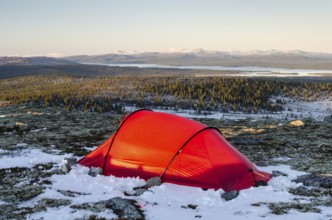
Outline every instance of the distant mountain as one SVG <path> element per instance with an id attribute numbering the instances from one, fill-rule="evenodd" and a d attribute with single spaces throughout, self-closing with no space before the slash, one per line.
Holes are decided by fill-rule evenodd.
<path id="1" fill-rule="evenodd" d="M 119 53 L 100 55 L 84 55 L 65 57 L 63 59 L 74 62 L 96 64 L 153 64 L 183 66 L 198 65 L 209 66 L 213 65 L 218 66 L 253 66 L 268 67 L 291 68 L 316 69 L 332 69 L 332 54 L 326 53 L 307 52 L 298 50 L 294 51 L 264 50 L 255 50 L 246 52 L 236 51 L 209 51 L 201 49 L 195 50 L 174 50 L 159 52 L 126 53 L 122 51 Z"/>
<path id="2" fill-rule="evenodd" d="M 0 57 L 0 65 L 9 65 L 13 66 L 20 65 L 64 65 L 75 64 L 75 62 L 73 61 L 57 58 L 45 57 L 18 57 L 12 56 L 14 57 Z"/>

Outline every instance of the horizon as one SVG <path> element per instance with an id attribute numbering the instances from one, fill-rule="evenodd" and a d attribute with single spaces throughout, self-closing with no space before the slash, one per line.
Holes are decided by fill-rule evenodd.
<path id="1" fill-rule="evenodd" d="M 315 51 L 293 50 L 278 50 L 274 49 L 260 50 L 249 50 L 245 51 L 235 50 L 208 50 L 201 48 L 191 49 L 193 50 L 185 49 L 178 49 L 176 50 L 173 48 L 169 49 L 164 49 L 157 51 L 112 51 L 108 53 L 96 54 L 72 54 L 74 55 L 57 54 L 53 53 L 49 54 L 36 54 L 14 55 L 0 55 L 0 57 L 21 57 L 25 58 L 42 57 L 59 58 L 63 58 L 73 56 L 100 56 L 113 54 L 122 55 L 130 55 L 148 53 L 162 53 L 166 54 L 177 53 L 184 53 L 182 54 L 191 53 L 195 53 L 201 50 L 205 52 L 221 52 L 233 54 L 231 53 L 237 53 L 243 55 L 251 55 L 253 54 L 262 52 L 263 53 L 271 52 L 271 53 L 275 52 L 276 53 L 303 53 L 324 54 L 331 54 L 332 56 L 332 51 L 331 53 L 327 52 Z"/>
<path id="2" fill-rule="evenodd" d="M 3 31 L 0 37 L 0 56 L 43 56 L 58 57 L 78 55 L 95 55 L 115 53 L 119 51 L 126 51 L 130 53 L 134 51 L 145 52 L 154 52 L 184 48 L 191 50 L 202 48 L 207 51 L 235 51 L 246 52 L 254 50 L 266 51 L 270 50 L 291 51 L 296 50 L 321 53 L 332 53 L 332 30 L 329 26 L 332 22 L 332 2 L 327 0 L 312 1 L 308 0 L 278 1 L 252 0 L 223 0 L 191 1 L 187 0 L 179 1 L 172 0 L 164 1 L 142 0 L 138 2 L 133 0 L 115 1 L 102 0 L 97 2 L 82 0 L 47 2 L 40 0 L 23 1 L 19 0 L 0 2 L 0 23 Z"/>

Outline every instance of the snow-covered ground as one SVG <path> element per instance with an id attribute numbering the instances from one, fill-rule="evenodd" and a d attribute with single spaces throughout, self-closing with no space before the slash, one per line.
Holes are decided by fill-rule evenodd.
<path id="1" fill-rule="evenodd" d="M 326 116 L 332 115 L 332 98 L 318 101 L 309 102 L 301 101 L 296 101 L 288 99 L 286 104 L 284 104 L 285 110 L 281 112 L 275 113 L 266 113 L 260 112 L 256 114 L 250 114 L 246 113 L 236 112 L 229 111 L 228 113 L 218 112 L 207 112 L 199 114 L 193 110 L 174 110 L 168 109 L 168 110 L 160 108 L 153 109 L 154 111 L 165 112 L 175 114 L 183 117 L 194 118 L 202 118 L 217 119 L 230 120 L 253 119 L 259 119 L 266 118 L 283 120 L 284 119 L 289 120 L 309 118 L 312 118 L 318 121 L 322 121 Z M 138 108 L 126 106 L 125 109 L 126 112 L 131 112 L 137 110 Z"/>
<path id="2" fill-rule="evenodd" d="M 321 121 L 327 116 L 332 115 L 332 97 L 328 98 L 330 99 L 319 100 L 310 102 L 298 101 L 289 101 L 284 105 L 286 110 L 286 111 L 283 112 L 283 114 L 287 114 L 289 117 L 293 116 L 300 118 L 308 118 L 310 117 L 319 121 Z M 291 111 L 287 110 L 291 109 Z"/>
<path id="3" fill-rule="evenodd" d="M 133 187 L 144 185 L 145 181 L 138 178 L 118 178 L 111 176 L 99 176 L 93 177 L 88 175 L 89 168 L 78 165 L 75 165 L 69 173 L 64 175 L 53 175 L 51 178 L 51 183 L 43 193 L 29 201 L 24 202 L 19 206 L 28 207 L 45 198 L 62 199 L 71 199 L 71 205 L 77 205 L 90 202 L 92 203 L 103 200 L 107 200 L 114 197 L 122 197 L 136 200 L 143 211 L 147 220 L 192 219 L 201 219 L 212 220 L 227 219 L 231 220 L 238 219 L 247 219 L 251 220 L 258 219 L 287 219 L 291 220 L 295 219 L 308 220 L 316 219 L 318 220 L 331 219 L 332 215 L 332 209 L 325 207 L 319 207 L 322 213 L 304 212 L 299 212 L 295 210 L 291 210 L 286 214 L 278 215 L 272 214 L 266 203 L 291 202 L 296 200 L 299 205 L 309 203 L 310 197 L 298 196 L 288 193 L 288 189 L 297 187 L 303 185 L 291 181 L 304 173 L 292 169 L 286 165 L 259 167 L 263 171 L 270 172 L 277 170 L 283 172 L 289 176 L 283 176 L 275 177 L 270 180 L 267 186 L 246 189 L 241 191 L 238 197 L 230 201 L 226 201 L 220 197 L 224 190 L 209 190 L 205 191 L 199 188 L 189 187 L 165 183 L 159 186 L 154 187 L 140 196 L 126 196 L 125 192 L 133 189 Z M 60 167 L 68 155 L 54 155 L 45 153 L 37 149 L 24 150 L 10 156 L 3 154 L 0 158 L 0 169 L 19 166 L 31 167 L 31 164 L 40 163 L 55 162 Z M 92 213 L 91 211 L 83 209 L 78 210 L 67 206 L 56 208 L 49 208 L 45 211 L 40 212 L 29 215 L 27 219 L 48 219 L 61 220 L 87 217 L 91 215 L 95 215 L 109 219 L 117 216 L 111 211 L 105 211 L 101 213 Z M 66 196 L 60 193 L 59 190 L 67 190 L 75 193 L 75 196 L 71 197 Z M 0 200 L 0 205 L 5 203 Z M 283 160 L 284 159 L 276 158 L 276 160 Z"/>
<path id="4" fill-rule="evenodd" d="M 27 149 L 20 151 L 7 151 L 0 149 L 0 169 L 15 167 L 29 167 L 29 168 L 37 164 L 46 163 L 52 162 L 57 163 L 61 162 L 63 157 L 67 157 L 72 156 L 68 154 L 64 155 L 54 155 L 48 154 L 43 152 L 38 149 Z M 17 148 L 18 147 L 24 147 L 28 146 L 27 144 L 23 143 L 22 144 L 18 144 Z"/>

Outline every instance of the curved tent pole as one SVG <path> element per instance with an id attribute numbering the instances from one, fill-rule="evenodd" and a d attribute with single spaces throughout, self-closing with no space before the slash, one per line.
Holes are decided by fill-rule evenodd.
<path id="1" fill-rule="evenodd" d="M 142 111 L 154 111 L 150 109 L 140 109 L 138 110 L 137 110 L 131 113 L 126 117 L 125 118 L 122 122 L 117 130 L 114 135 L 112 142 L 111 142 L 106 155 L 105 158 L 105 159 L 102 169 L 103 167 L 103 173 L 106 165 L 107 158 L 111 148 L 116 137 L 120 130 L 123 125 L 127 120 L 129 118 L 136 113 Z"/>
<path id="2" fill-rule="evenodd" d="M 175 154 L 166 167 L 163 172 L 160 176 L 161 180 L 162 179 L 169 167 L 172 163 L 176 157 L 190 141 L 199 134 L 204 131 L 209 129 L 213 129 L 217 131 L 222 135 L 222 134 L 218 128 L 214 127 L 206 127 L 202 129 L 193 134 L 179 149 Z"/>

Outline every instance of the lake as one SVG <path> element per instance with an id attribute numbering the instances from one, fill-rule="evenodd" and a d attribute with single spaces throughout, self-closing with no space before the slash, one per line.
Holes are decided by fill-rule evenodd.
<path id="1" fill-rule="evenodd" d="M 332 76 L 332 70 L 322 70 L 300 69 L 274 68 L 266 67 L 246 66 L 236 67 L 214 66 L 173 66 L 169 65 L 147 64 L 113 64 L 91 63 L 83 63 L 86 64 L 101 65 L 112 66 L 127 67 L 150 68 L 158 68 L 181 69 L 205 70 L 219 70 L 239 72 L 241 73 L 227 74 L 224 75 L 231 76 L 246 76 L 257 77 L 261 76 L 278 77 L 285 77 L 308 76 L 320 76 L 323 74 L 327 74 Z"/>

